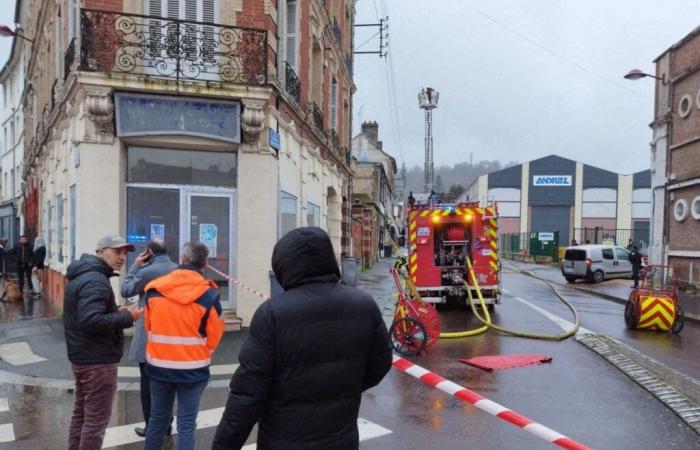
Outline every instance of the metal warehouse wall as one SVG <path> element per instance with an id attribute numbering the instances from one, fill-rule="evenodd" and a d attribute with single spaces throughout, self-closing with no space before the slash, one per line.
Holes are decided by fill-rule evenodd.
<path id="1" fill-rule="evenodd" d="M 651 188 L 651 170 L 646 170 L 644 171 L 638 172 L 633 175 L 633 189 Z"/>
<path id="2" fill-rule="evenodd" d="M 617 190 L 618 186 L 618 174 L 591 166 L 587 165 L 584 165 L 583 172 L 583 188 L 609 188 Z"/>
<path id="3" fill-rule="evenodd" d="M 529 191 L 528 200 L 530 206 L 565 206 L 574 205 L 575 199 L 576 171 L 576 162 L 556 156 L 550 156 L 530 162 L 529 169 Z M 539 175 L 568 175 L 572 177 L 572 181 L 571 186 L 533 186 L 533 177 Z"/>
<path id="4" fill-rule="evenodd" d="M 515 188 L 520 189 L 522 182 L 522 164 L 494 172 L 488 175 L 488 189 L 497 188 Z"/>

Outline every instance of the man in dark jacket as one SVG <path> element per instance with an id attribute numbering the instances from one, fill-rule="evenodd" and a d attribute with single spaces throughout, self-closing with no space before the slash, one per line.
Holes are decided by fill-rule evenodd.
<path id="1" fill-rule="evenodd" d="M 165 244 L 162 240 L 154 240 L 146 243 L 146 250 L 137 256 L 121 286 L 121 295 L 126 298 L 139 296 L 138 307 L 145 308 L 145 299 L 144 290 L 146 285 L 157 278 L 168 274 L 178 267 L 168 256 Z M 149 421 L 151 408 L 150 380 L 145 369 L 147 336 L 144 327 L 144 320 L 142 316 L 136 321 L 134 334 L 128 354 L 128 360 L 139 363 L 140 373 L 140 386 L 141 402 L 144 420 L 147 426 Z M 146 437 L 146 428 L 136 427 L 134 431 L 138 436 Z"/>
<path id="2" fill-rule="evenodd" d="M 25 276 L 31 293 L 33 294 L 33 286 L 31 277 L 33 261 L 34 261 L 33 247 L 26 235 L 21 235 L 18 242 L 12 251 L 16 258 L 16 268 L 18 276 L 18 281 L 20 292 L 23 293 Z"/>
<path id="3" fill-rule="evenodd" d="M 634 280 L 634 284 L 631 288 L 637 288 L 638 286 L 640 275 L 642 270 L 643 260 L 642 256 L 639 252 L 638 248 L 636 245 L 632 247 L 631 253 L 629 258 L 632 266 L 632 279 Z"/>
<path id="4" fill-rule="evenodd" d="M 357 420 L 362 392 L 378 384 L 390 369 L 392 360 L 389 336 L 378 307 L 370 295 L 358 289 L 339 283 L 340 273 L 331 242 L 325 231 L 314 227 L 304 227 L 289 232 L 276 244 L 272 258 L 272 269 L 285 291 L 262 304 L 254 314 L 248 336 L 239 355 L 240 366 L 232 378 L 229 397 L 214 439 L 213 450 L 240 449 L 247 439 L 254 424 L 259 423 L 257 445 L 259 450 L 345 450 L 359 447 Z"/>
<path id="5" fill-rule="evenodd" d="M 120 237 L 108 235 L 98 240 L 96 256 L 84 254 L 69 266 L 67 272 L 68 283 L 66 287 L 64 299 L 64 328 L 68 355 L 75 378 L 75 403 L 69 431 L 69 450 L 100 450 L 111 413 L 112 402 L 117 386 L 117 367 L 123 352 L 124 335 L 123 329 L 132 326 L 144 311 L 135 305 L 129 308 L 117 307 L 114 294 L 109 280 L 123 265 L 127 251 L 133 250 L 133 246 Z"/>

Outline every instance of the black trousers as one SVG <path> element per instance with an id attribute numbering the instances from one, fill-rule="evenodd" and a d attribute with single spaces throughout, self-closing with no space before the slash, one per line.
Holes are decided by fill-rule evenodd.
<path id="1" fill-rule="evenodd" d="M 143 414 L 144 420 L 147 426 L 150 417 L 151 407 L 150 380 L 147 373 L 145 369 L 145 363 L 139 363 L 140 375 L 140 395 Z"/>
<path id="2" fill-rule="evenodd" d="M 25 267 L 18 266 L 17 272 L 18 276 L 19 289 L 23 292 L 24 288 L 24 282 L 25 284 L 24 277 L 26 276 L 28 288 L 33 291 L 33 286 L 31 277 L 32 273 L 32 268 L 29 266 L 23 266 Z"/>

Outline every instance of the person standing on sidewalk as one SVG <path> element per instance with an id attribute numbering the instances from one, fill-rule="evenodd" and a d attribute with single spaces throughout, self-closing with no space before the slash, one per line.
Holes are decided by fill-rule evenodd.
<path id="1" fill-rule="evenodd" d="M 643 264 L 643 260 L 642 256 L 639 252 L 638 248 L 635 244 L 632 248 L 629 259 L 632 266 L 632 279 L 634 280 L 634 284 L 631 288 L 638 288 L 639 280 L 642 269 Z"/>
<path id="2" fill-rule="evenodd" d="M 153 281 L 146 286 L 145 328 L 147 335 L 146 358 L 146 371 L 151 383 L 151 414 L 146 432 L 145 450 L 161 450 L 167 429 L 171 419 L 174 401 L 177 396 L 177 450 L 194 450 L 196 421 L 201 397 L 210 377 L 211 357 L 221 340 L 224 328 L 218 290 L 215 283 L 204 278 L 201 272 L 207 265 L 208 249 L 203 243 L 189 242 L 183 247 L 180 267 L 168 274 Z"/>
<path id="3" fill-rule="evenodd" d="M 35 288 L 35 295 L 41 295 L 42 288 L 41 287 L 40 277 L 40 273 L 45 267 L 46 250 L 46 246 L 44 238 L 40 235 L 35 238 L 33 249 L 33 258 L 32 265 L 33 267 L 32 272 L 36 277 L 37 284 Z"/>
<path id="4" fill-rule="evenodd" d="M 32 267 L 34 258 L 32 246 L 29 241 L 28 237 L 25 235 L 21 235 L 18 242 L 12 250 L 12 252 L 15 256 L 16 260 L 16 268 L 20 292 L 24 293 L 25 276 L 27 281 L 26 281 L 31 293 L 33 294 L 33 286 L 31 277 L 32 273 Z"/>
<path id="5" fill-rule="evenodd" d="M 357 420 L 362 392 L 378 384 L 391 368 L 392 350 L 387 328 L 377 305 L 371 296 L 359 289 L 340 283 L 340 273 L 329 235 L 318 227 L 302 227 L 289 232 L 276 244 L 272 257 L 272 269 L 285 291 L 260 305 L 253 317 L 248 334 L 239 355 L 240 365 L 231 381 L 229 396 L 213 442 L 213 450 L 241 449 L 254 425 L 258 421 L 257 447 L 268 450 L 342 450 L 359 449 L 359 438 Z"/>
<path id="6" fill-rule="evenodd" d="M 109 279 L 121 269 L 128 251 L 133 251 L 134 247 L 126 242 L 124 238 L 113 235 L 106 235 L 98 241 L 96 255 L 83 254 L 80 259 L 71 263 L 67 270 L 68 283 L 65 290 L 63 315 L 67 351 L 75 379 L 75 403 L 69 431 L 69 450 L 97 450 L 101 448 L 107 425 L 111 415 L 112 403 L 117 387 L 117 368 L 123 352 L 124 336 L 123 329 L 132 326 L 144 311 L 135 305 L 128 308 L 118 307 Z"/>
<path id="7" fill-rule="evenodd" d="M 146 244 L 146 250 L 137 256 L 121 286 L 121 296 L 127 298 L 139 295 L 138 305 L 140 309 L 145 307 L 145 298 L 144 291 L 147 284 L 154 280 L 171 272 L 177 268 L 177 264 L 171 261 L 167 253 L 167 248 L 162 240 L 152 240 Z M 128 354 L 128 360 L 139 363 L 140 375 L 140 393 L 143 415 L 146 426 L 145 428 L 137 427 L 133 430 L 138 436 L 145 437 L 150 416 L 151 404 L 150 381 L 148 375 L 145 370 L 147 337 L 144 326 L 144 318 L 142 317 L 136 320 L 134 334 Z M 170 427 L 167 434 L 171 434 Z"/>

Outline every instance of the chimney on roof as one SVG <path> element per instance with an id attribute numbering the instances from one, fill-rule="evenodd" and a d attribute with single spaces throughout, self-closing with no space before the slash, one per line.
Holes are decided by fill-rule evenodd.
<path id="1" fill-rule="evenodd" d="M 362 133 L 367 136 L 367 138 L 377 145 L 379 149 L 382 149 L 382 142 L 378 140 L 378 123 L 375 121 L 366 121 L 362 123 L 361 128 Z"/>

